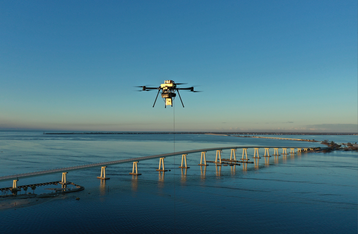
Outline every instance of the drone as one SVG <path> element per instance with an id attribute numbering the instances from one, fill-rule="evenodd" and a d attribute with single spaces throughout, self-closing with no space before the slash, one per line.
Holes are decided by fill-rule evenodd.
<path id="1" fill-rule="evenodd" d="M 143 89 L 139 91 L 145 91 L 158 90 L 153 106 L 153 109 L 155 105 L 160 92 L 161 92 L 161 97 L 166 100 L 165 101 L 165 109 L 167 105 L 168 106 L 173 106 L 173 100 L 176 96 L 176 92 L 177 92 L 183 107 L 184 109 L 184 104 L 180 95 L 179 90 L 188 90 L 192 92 L 197 92 L 199 91 L 194 91 L 194 87 L 180 88 L 176 86 L 186 84 L 184 83 L 176 83 L 172 80 L 165 80 L 163 85 L 162 83 L 159 87 L 157 87 L 137 86 L 137 87 L 141 87 Z"/>

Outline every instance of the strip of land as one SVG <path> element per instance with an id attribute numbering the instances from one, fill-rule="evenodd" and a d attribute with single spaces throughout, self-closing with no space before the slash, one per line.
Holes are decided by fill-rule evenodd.
<path id="1" fill-rule="evenodd" d="M 235 137 L 241 137 L 258 138 L 270 139 L 281 140 L 285 140 L 298 141 L 315 142 L 319 142 L 313 139 L 305 139 L 291 138 L 287 138 L 275 137 L 271 137 L 255 136 L 243 135 L 239 135 Z"/>
<path id="2" fill-rule="evenodd" d="M 142 132 L 128 131 L 130 132 L 43 132 L 43 134 L 50 135 L 61 135 L 82 134 L 201 134 L 222 135 L 358 135 L 357 133 L 334 132 L 184 132 L 180 131 L 176 132 L 158 132 L 154 131 Z"/>

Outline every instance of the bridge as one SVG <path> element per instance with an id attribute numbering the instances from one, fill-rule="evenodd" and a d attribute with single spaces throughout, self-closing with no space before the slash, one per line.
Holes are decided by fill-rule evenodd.
<path id="1" fill-rule="evenodd" d="M 133 158 L 119 160 L 106 162 L 96 163 L 84 165 L 63 168 L 59 168 L 48 170 L 4 176 L 0 177 L 0 181 L 14 180 L 12 188 L 16 189 L 18 180 L 21 178 L 25 178 L 57 173 L 62 173 L 62 177 L 61 184 L 67 184 L 67 173 L 70 171 L 78 170 L 96 167 L 101 167 L 100 175 L 97 179 L 105 180 L 109 179 L 106 175 L 106 167 L 110 165 L 128 163 L 132 162 L 133 164 L 131 175 L 141 175 L 138 172 L 138 162 L 141 161 L 155 159 L 159 158 L 159 167 L 157 171 L 163 172 L 167 171 L 164 166 L 164 158 L 177 155 L 182 155 L 181 165 L 180 168 L 189 168 L 187 165 L 187 155 L 189 154 L 201 152 L 201 154 L 199 166 L 208 166 L 207 162 L 213 163 L 217 165 L 227 164 L 232 165 L 241 165 L 237 163 L 245 163 L 243 164 L 251 163 L 258 164 L 260 158 L 259 149 L 265 149 L 263 157 L 267 158 L 270 157 L 270 148 L 275 149 L 272 156 L 276 157 L 280 156 L 279 151 L 280 147 L 282 150 L 281 154 L 284 156 L 288 154 L 286 149 L 290 149 L 289 154 L 293 155 L 296 153 L 307 152 L 315 149 L 319 147 L 311 148 L 283 147 L 261 146 L 235 146 L 233 147 L 221 147 L 182 151 L 156 155 Z M 216 150 L 215 161 L 206 161 L 206 152 Z M 250 147 L 254 149 L 254 162 L 249 161 L 247 151 Z M 226 150 L 230 148 L 230 159 L 222 159 L 222 150 Z M 242 156 L 240 160 L 236 160 L 236 153 L 237 149 L 242 149 Z"/>

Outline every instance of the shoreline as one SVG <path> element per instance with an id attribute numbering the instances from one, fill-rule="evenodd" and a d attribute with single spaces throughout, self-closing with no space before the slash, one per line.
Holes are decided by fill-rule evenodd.
<path id="1" fill-rule="evenodd" d="M 90 132 L 43 132 L 44 135 L 67 135 L 82 134 L 89 135 L 93 134 L 94 135 L 101 134 L 105 135 L 114 134 L 197 134 L 218 135 L 249 135 L 246 137 L 250 137 L 252 135 L 358 135 L 357 133 L 340 133 L 336 132 L 334 133 L 330 132 L 324 133 L 326 132 L 317 132 L 313 133 L 305 132 L 213 132 L 209 131 L 187 132 L 188 131 L 180 132 L 182 131 L 176 132 L 163 132 L 151 131 L 145 132 L 137 131 L 139 132 L 134 131 L 122 132 L 108 132 L 92 131 Z"/>
<path id="2" fill-rule="evenodd" d="M 271 137 L 255 136 L 234 136 L 237 137 L 241 137 L 256 138 L 270 139 L 279 140 L 285 140 L 298 141 L 313 142 L 319 142 L 321 141 L 317 141 L 313 139 L 312 140 L 310 139 L 306 139 L 290 138 L 285 138 L 275 137 Z"/>

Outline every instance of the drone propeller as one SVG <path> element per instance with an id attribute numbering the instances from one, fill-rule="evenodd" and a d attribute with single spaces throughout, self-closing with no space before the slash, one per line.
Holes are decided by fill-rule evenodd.
<path id="1" fill-rule="evenodd" d="M 181 88 L 177 88 L 177 90 L 187 90 L 193 92 L 201 92 L 199 91 L 194 90 L 194 86 L 191 87 Z"/>
<path id="2" fill-rule="evenodd" d="M 201 92 L 203 91 L 198 91 L 193 89 L 195 88 L 199 85 L 195 85 L 191 87 L 190 86 L 190 91 L 193 92 Z"/>
<path id="3" fill-rule="evenodd" d="M 140 91 L 145 91 L 156 90 L 160 88 L 161 87 L 149 87 L 146 85 L 144 86 L 136 86 L 134 87 L 141 88 L 143 89 L 141 90 L 137 90 Z"/>
<path id="4" fill-rule="evenodd" d="M 150 91 L 152 91 L 147 89 L 145 90 L 135 90 L 138 92 Z"/>
<path id="5" fill-rule="evenodd" d="M 174 83 L 177 85 L 183 85 L 188 83 Z"/>

